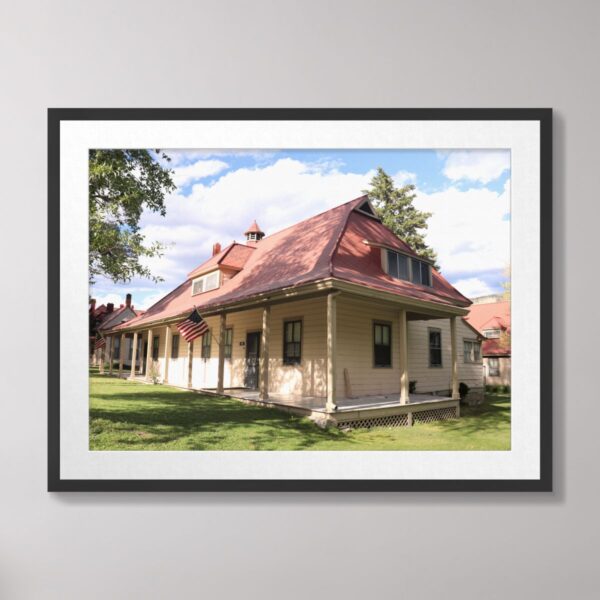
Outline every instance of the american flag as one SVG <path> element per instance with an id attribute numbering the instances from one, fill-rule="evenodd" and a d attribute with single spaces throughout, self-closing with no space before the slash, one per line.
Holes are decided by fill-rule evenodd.
<path id="1" fill-rule="evenodd" d="M 95 349 L 99 349 L 105 346 L 106 345 L 106 341 L 105 338 L 101 337 L 100 337 L 96 340 L 95 345 Z"/>
<path id="2" fill-rule="evenodd" d="M 206 333 L 209 329 L 206 323 L 196 309 L 194 309 L 191 314 L 184 321 L 177 325 L 177 329 L 186 341 L 186 342 L 190 342 Z"/>

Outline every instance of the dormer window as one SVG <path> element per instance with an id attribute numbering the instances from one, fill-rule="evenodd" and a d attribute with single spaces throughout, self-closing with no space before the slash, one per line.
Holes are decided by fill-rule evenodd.
<path id="1" fill-rule="evenodd" d="M 392 250 L 385 250 L 385 254 L 386 263 L 384 267 L 386 271 L 391 277 L 431 287 L 431 266 L 426 262 Z"/>
<path id="2" fill-rule="evenodd" d="M 247 241 L 258 241 L 258 234 L 255 232 L 251 232 L 247 234 Z"/>
<path id="3" fill-rule="evenodd" d="M 219 288 L 219 278 L 220 274 L 218 270 L 202 276 L 194 280 L 192 286 L 192 296 L 213 290 Z"/>

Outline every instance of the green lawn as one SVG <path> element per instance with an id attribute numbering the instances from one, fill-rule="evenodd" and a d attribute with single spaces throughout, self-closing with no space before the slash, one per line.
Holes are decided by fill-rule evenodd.
<path id="1" fill-rule="evenodd" d="M 457 420 L 387 429 L 382 428 L 341 431 L 335 429 L 321 430 L 309 420 L 273 409 L 250 405 L 229 398 L 209 396 L 159 385 L 148 385 L 100 375 L 94 370 L 90 374 L 90 450 L 506 450 L 510 449 L 510 397 L 506 395 L 488 395 L 485 403 L 478 407 L 462 407 L 462 417 Z"/>

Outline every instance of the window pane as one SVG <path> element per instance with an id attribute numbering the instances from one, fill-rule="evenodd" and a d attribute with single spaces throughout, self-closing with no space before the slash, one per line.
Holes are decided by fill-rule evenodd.
<path id="1" fill-rule="evenodd" d="M 411 259 L 412 261 L 412 282 L 415 283 L 420 283 L 420 263 L 421 262 L 416 259 Z"/>
<path id="2" fill-rule="evenodd" d="M 384 326 L 383 328 L 382 326 L 382 344 L 385 345 L 389 345 L 390 341 L 390 335 L 389 327 Z"/>
<path id="3" fill-rule="evenodd" d="M 430 351 L 430 362 L 431 366 L 440 366 L 441 364 L 441 349 L 431 348 Z"/>
<path id="4" fill-rule="evenodd" d="M 398 265 L 398 278 L 402 279 L 407 280 L 409 279 L 408 266 L 408 257 L 398 254 L 397 253 Z"/>
<path id="5" fill-rule="evenodd" d="M 294 323 L 294 338 L 293 338 L 295 342 L 300 342 L 301 340 L 301 321 L 300 323 L 299 321 Z"/>
<path id="6" fill-rule="evenodd" d="M 379 325 L 375 325 L 375 344 L 379 346 L 382 342 L 382 335 L 381 326 Z"/>
<path id="7" fill-rule="evenodd" d="M 388 251 L 387 256 L 388 254 L 388 273 L 391 277 L 398 278 L 398 254 L 392 251 Z"/>
<path id="8" fill-rule="evenodd" d="M 289 321 L 286 325 L 286 341 L 291 341 L 293 338 L 293 323 Z"/>
<path id="9" fill-rule="evenodd" d="M 427 285 L 429 286 L 431 285 L 430 280 L 430 268 L 428 264 L 424 262 L 421 262 L 421 281 L 423 285 Z"/>

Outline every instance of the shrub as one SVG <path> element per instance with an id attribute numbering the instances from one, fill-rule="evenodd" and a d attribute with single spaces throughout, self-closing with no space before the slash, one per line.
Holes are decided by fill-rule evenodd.
<path id="1" fill-rule="evenodd" d="M 496 385 L 486 385 L 485 388 L 487 393 L 495 394 L 498 390 L 498 386 Z"/>
<path id="2" fill-rule="evenodd" d="M 412 381 L 409 381 L 409 393 L 414 393 L 416 392 L 416 388 L 417 382 L 416 380 Z"/>
<path id="3" fill-rule="evenodd" d="M 465 383 L 464 382 L 460 382 L 459 387 L 459 394 L 461 399 L 467 398 L 466 397 L 469 392 L 470 387 Z"/>
<path id="4" fill-rule="evenodd" d="M 510 385 L 502 385 L 504 386 L 499 386 L 500 388 L 501 393 L 508 394 L 510 394 Z"/>

